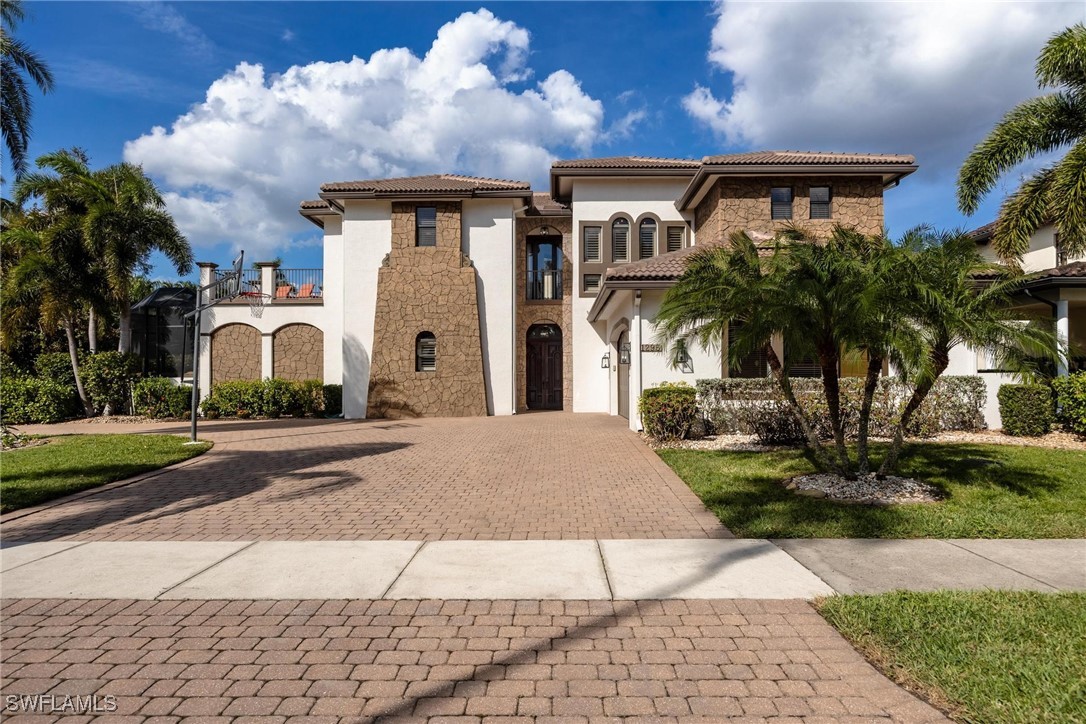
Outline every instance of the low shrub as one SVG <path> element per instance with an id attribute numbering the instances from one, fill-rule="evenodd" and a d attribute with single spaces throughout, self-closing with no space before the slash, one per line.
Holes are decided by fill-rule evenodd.
<path id="1" fill-rule="evenodd" d="M 139 378 L 139 360 L 135 355 L 112 352 L 101 352 L 87 357 L 81 365 L 81 375 L 85 389 L 96 411 L 100 413 L 108 410 L 115 414 L 131 409 L 132 384 Z"/>
<path id="2" fill-rule="evenodd" d="M 1048 386 L 1039 384 L 1005 384 L 1000 387 L 997 395 L 1004 433 L 1015 436 L 1042 436 L 1050 431 L 1054 416 L 1054 405 L 1052 391 Z"/>
<path id="3" fill-rule="evenodd" d="M 260 388 L 259 405 L 251 411 L 256 415 L 272 418 L 277 418 L 285 414 L 297 417 L 301 416 L 303 407 L 303 383 L 277 378 L 263 380 Z"/>
<path id="4" fill-rule="evenodd" d="M 322 389 L 322 403 L 323 413 L 327 416 L 334 416 L 342 414 L 342 406 L 343 386 L 339 384 L 325 384 Z"/>
<path id="5" fill-rule="evenodd" d="M 278 418 L 283 415 L 298 417 L 318 414 L 327 409 L 326 388 L 338 386 L 325 386 L 318 380 L 294 381 L 277 378 L 260 380 L 223 382 L 213 385 L 210 395 L 200 404 L 204 414 L 210 417 L 237 417 L 241 418 L 258 417 Z"/>
<path id="6" fill-rule="evenodd" d="M 658 441 L 672 441 L 686 438 L 698 417 L 697 396 L 696 390 L 688 385 L 681 383 L 664 383 L 658 386 L 644 390 L 641 395 L 638 408 L 644 431 Z"/>
<path id="7" fill-rule="evenodd" d="M 307 416 L 314 416 L 322 413 L 324 409 L 323 382 L 317 379 L 311 379 L 300 382 L 299 395 L 299 400 L 301 408 L 301 413 Z"/>
<path id="8" fill-rule="evenodd" d="M 5 424 L 49 423 L 58 422 L 77 415 L 79 407 L 77 396 L 72 388 L 50 379 L 36 378 L 5 378 L 0 381 L 0 416 Z"/>
<path id="9" fill-rule="evenodd" d="M 136 413 L 154 418 L 177 418 L 186 416 L 190 412 L 192 386 L 175 384 L 170 378 L 153 377 L 140 380 L 133 385 L 133 406 Z"/>
<path id="10" fill-rule="evenodd" d="M 698 406 L 709 430 L 719 434 L 755 434 L 761 442 L 777 444 L 803 441 L 802 432 L 783 399 L 776 382 L 769 378 L 735 378 L 731 379 L 704 379 L 697 382 Z M 909 424 L 908 435 L 927 437 L 949 430 L 974 431 L 984 428 L 983 408 L 987 394 L 984 380 L 977 376 L 945 376 L 940 378 Z M 882 377 L 873 402 L 869 433 L 876 437 L 889 437 L 912 390 L 898 378 Z M 792 383 L 796 398 L 811 418 L 817 433 L 823 439 L 833 438 L 821 379 L 797 378 Z M 842 417 L 847 438 L 855 438 L 858 431 L 859 412 L 862 401 L 863 380 L 859 378 L 844 378 L 840 381 Z"/>
<path id="11" fill-rule="evenodd" d="M 215 411 L 226 417 L 250 417 L 254 411 L 262 406 L 261 394 L 263 382 L 258 380 L 249 381 L 236 380 L 218 383 L 212 386 L 211 391 L 207 399 L 201 404 L 206 414 L 210 410 Z"/>
<path id="12" fill-rule="evenodd" d="M 1053 387 L 1056 397 L 1057 412 L 1058 420 L 1069 430 L 1081 435 L 1086 435 L 1086 371 L 1080 371 L 1069 376 L 1056 378 L 1053 382 Z"/>
<path id="13" fill-rule="evenodd" d="M 54 352 L 52 353 L 44 353 L 38 356 L 34 363 L 34 370 L 37 377 L 51 380 L 75 388 L 75 379 L 70 354 L 66 352 Z M 86 355 L 81 353 L 79 360 L 81 365 L 86 362 Z"/>

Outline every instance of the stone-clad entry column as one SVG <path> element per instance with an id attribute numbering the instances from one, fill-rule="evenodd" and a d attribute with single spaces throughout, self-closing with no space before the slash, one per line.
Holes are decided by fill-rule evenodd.
<path id="1" fill-rule="evenodd" d="M 392 244 L 390 254 L 378 273 L 378 279 L 368 417 L 485 416 L 487 412 L 475 270 L 461 249 L 461 202 L 417 202 L 392 204 Z M 417 208 L 436 208 L 436 242 L 434 246 L 416 246 L 416 212 Z M 416 339 L 425 332 L 435 335 L 436 360 L 431 369 L 416 369 Z"/>

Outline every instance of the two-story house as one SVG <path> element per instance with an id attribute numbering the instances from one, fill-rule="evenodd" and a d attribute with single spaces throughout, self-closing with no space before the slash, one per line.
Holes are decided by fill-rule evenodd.
<path id="1" fill-rule="evenodd" d="M 302 202 L 300 213 L 324 230 L 324 270 L 285 270 L 267 264 L 245 281 L 271 297 L 261 318 L 252 318 L 243 302 L 221 304 L 204 315 L 202 354 L 204 394 L 217 381 L 275 376 L 343 383 L 345 417 L 503 415 L 539 408 L 622 415 L 637 429 L 636 402 L 643 388 L 662 382 L 734 375 L 764 376 L 764 360 L 751 359 L 730 370 L 718 351 L 693 350 L 677 369 L 669 366 L 667 353 L 655 342 L 652 322 L 665 293 L 681 272 L 684 258 L 695 246 L 724 243 L 735 230 L 765 236 L 792 222 L 821 235 L 838 223 L 874 234 L 883 228 L 883 192 L 917 169 L 912 156 L 785 151 L 712 156 L 700 160 L 622 157 L 560 161 L 552 165 L 549 193 L 534 192 L 528 183 L 447 174 L 323 184 L 318 199 Z M 214 279 L 215 265 L 203 264 L 202 283 Z"/>

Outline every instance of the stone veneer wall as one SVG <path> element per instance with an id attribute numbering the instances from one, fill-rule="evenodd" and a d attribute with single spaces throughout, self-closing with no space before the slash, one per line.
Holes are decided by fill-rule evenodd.
<path id="1" fill-rule="evenodd" d="M 811 232 L 815 237 L 827 237 L 835 224 L 852 227 L 864 234 L 879 234 L 883 228 L 883 184 L 879 177 L 775 177 L 751 179 L 719 179 L 695 210 L 696 230 L 699 243 L 729 238 L 736 231 L 750 230 L 771 232 L 785 227 L 789 222 L 771 219 L 770 202 L 770 187 L 791 186 L 794 190 L 792 223 Z M 831 219 L 810 219 L 809 190 L 810 186 L 829 186 L 832 190 Z"/>
<path id="2" fill-rule="evenodd" d="M 572 217 L 523 217 L 516 220 L 516 374 L 516 405 L 518 412 L 527 411 L 526 392 L 526 337 L 528 329 L 535 324 L 556 324 L 562 330 L 563 352 L 563 409 L 572 411 L 573 379 L 572 327 L 572 300 L 575 289 L 571 255 L 574 249 L 572 234 Z M 527 300 L 527 238 L 545 225 L 562 234 L 563 269 L 562 280 L 562 301 Z"/>
<path id="3" fill-rule="evenodd" d="M 323 380 L 324 335 L 321 329 L 308 324 L 289 324 L 277 330 L 273 338 L 273 377 L 299 381 L 315 379 Z"/>
<path id="4" fill-rule="evenodd" d="M 486 416 L 487 410 L 475 268 L 461 250 L 461 206 L 459 202 L 431 202 L 392 203 L 392 247 L 385 264 L 379 270 L 369 399 L 367 416 L 397 418 L 427 416 Z M 415 207 L 432 206 L 437 208 L 437 246 L 415 247 Z M 436 372 L 418 372 L 415 368 L 415 344 L 418 333 L 425 331 L 435 334 L 437 347 Z"/>
<path id="5" fill-rule="evenodd" d="M 221 382 L 236 380 L 260 380 L 262 350 L 260 333 L 254 326 L 238 323 L 233 323 L 220 327 L 214 331 L 211 337 L 211 385 Z"/>

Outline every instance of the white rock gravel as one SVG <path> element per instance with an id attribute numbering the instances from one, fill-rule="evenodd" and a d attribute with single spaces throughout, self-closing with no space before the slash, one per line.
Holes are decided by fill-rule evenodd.
<path id="1" fill-rule="evenodd" d="M 786 482 L 786 488 L 794 491 L 799 495 L 806 495 L 810 497 L 824 497 L 835 501 L 874 505 L 891 505 L 907 503 L 919 503 L 938 502 L 941 498 L 938 490 L 932 486 L 911 478 L 892 476 L 879 480 L 872 474 L 858 477 L 853 481 L 834 474 L 821 474 L 800 475 Z"/>

